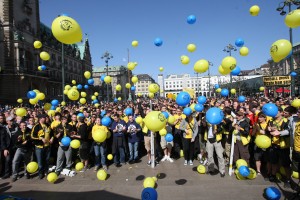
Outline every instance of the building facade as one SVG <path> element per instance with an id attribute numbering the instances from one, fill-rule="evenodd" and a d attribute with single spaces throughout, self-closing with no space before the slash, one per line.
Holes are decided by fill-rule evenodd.
<path id="1" fill-rule="evenodd" d="M 136 94 L 140 93 L 141 94 L 144 96 L 148 96 L 149 92 L 148 87 L 150 84 L 155 83 L 155 81 L 150 75 L 146 74 L 140 74 L 136 75 L 138 78 L 138 82 L 135 84 L 136 88 Z"/>
<path id="2" fill-rule="evenodd" d="M 37 89 L 46 94 L 46 100 L 50 100 L 54 98 L 61 100 L 63 94 L 62 77 L 62 44 L 57 41 L 53 36 L 50 28 L 40 22 L 39 1 L 35 0 L 27 1 L 29 0 L 2 0 L 0 3 L 0 62 L 1 69 L 0 74 L 0 103 L 15 103 L 17 98 L 27 99 L 26 95 L 29 90 Z M 85 39 L 84 43 L 71 45 L 64 45 L 65 84 L 70 84 L 72 80 L 85 84 L 85 80 L 83 76 L 83 72 L 92 70 L 91 58 L 88 39 Z M 47 51 L 51 57 L 49 61 L 42 61 L 39 56 L 41 51 Z M 41 41 L 43 45 L 41 49 L 35 49 L 32 44 L 37 40 Z M 38 71 L 38 66 L 43 64 L 48 68 L 44 71 Z"/>
<path id="3" fill-rule="evenodd" d="M 101 81 L 101 76 L 104 75 L 108 75 L 112 77 L 112 81 L 111 82 L 108 86 L 109 87 L 108 92 L 110 100 L 120 97 L 124 100 L 125 99 L 129 99 L 130 101 L 130 96 L 132 96 L 134 92 L 129 89 L 125 88 L 126 83 L 131 83 L 129 84 L 133 85 L 131 81 L 132 74 L 130 70 L 128 70 L 128 68 L 124 66 L 108 66 L 108 69 L 105 65 L 105 67 L 94 67 L 93 69 L 93 73 L 94 85 L 99 87 L 99 91 L 98 89 L 100 100 L 106 100 L 107 96 L 107 85 L 106 83 Z M 118 85 L 119 83 L 122 87 L 121 91 L 116 91 L 116 85 Z"/>

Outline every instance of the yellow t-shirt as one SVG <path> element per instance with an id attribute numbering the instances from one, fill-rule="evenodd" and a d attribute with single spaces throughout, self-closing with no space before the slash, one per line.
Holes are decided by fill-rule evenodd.
<path id="1" fill-rule="evenodd" d="M 53 121 L 50 126 L 52 130 L 56 128 L 61 122 L 59 121 Z"/>
<path id="2" fill-rule="evenodd" d="M 183 114 L 179 115 L 176 114 L 174 115 L 175 121 L 180 117 L 183 119 L 187 118 L 185 117 L 187 116 Z M 180 124 L 182 120 L 180 120 L 175 124 L 175 128 L 178 129 L 179 129 L 180 125 Z"/>
<path id="3" fill-rule="evenodd" d="M 192 120 L 188 122 L 188 124 L 186 128 L 187 130 L 185 137 L 187 139 L 191 139 L 193 135 L 193 130 L 192 129 L 194 125 L 194 120 L 192 117 Z"/>
<path id="4" fill-rule="evenodd" d="M 295 124 L 294 140 L 294 149 L 296 152 L 300 152 L 300 121 Z"/>

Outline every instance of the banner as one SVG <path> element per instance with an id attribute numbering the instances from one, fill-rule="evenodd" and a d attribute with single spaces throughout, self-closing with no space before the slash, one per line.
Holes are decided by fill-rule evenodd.
<path id="1" fill-rule="evenodd" d="M 290 86 L 291 84 L 291 77 L 289 76 L 267 76 L 263 77 L 263 82 L 264 86 Z"/>

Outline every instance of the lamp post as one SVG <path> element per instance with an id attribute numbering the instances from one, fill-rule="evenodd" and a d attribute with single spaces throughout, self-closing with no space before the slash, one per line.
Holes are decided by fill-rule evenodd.
<path id="1" fill-rule="evenodd" d="M 288 12 L 291 12 L 291 6 L 293 5 L 298 6 L 297 9 L 300 9 L 300 0 L 286 0 L 282 2 L 281 2 L 276 10 L 281 13 L 279 14 L 282 16 L 286 15 L 285 7 L 287 6 L 288 8 Z M 289 36 L 290 42 L 292 45 L 292 52 L 289 60 L 290 64 L 290 72 L 292 72 L 294 71 L 293 56 L 293 41 L 292 32 L 292 28 L 289 28 Z M 291 96 L 294 97 L 295 95 L 295 81 L 294 77 L 291 77 Z"/>
<path id="2" fill-rule="evenodd" d="M 209 93 L 208 97 L 212 96 L 211 95 L 211 91 L 210 82 L 210 66 L 213 66 L 213 63 L 209 61 L 208 60 L 209 66 L 208 71 L 209 85 Z"/>
<path id="3" fill-rule="evenodd" d="M 198 97 L 200 93 L 199 92 L 199 85 L 198 74 L 200 73 L 196 72 L 197 77 L 196 81 L 197 81 L 196 94 L 199 94 L 196 96 Z M 199 93 L 197 93 L 197 92 L 198 92 Z"/>
<path id="4" fill-rule="evenodd" d="M 62 93 L 63 101 L 65 101 L 64 89 L 65 81 L 65 73 L 64 58 L 64 45 L 62 42 L 61 52 L 62 50 L 61 54 L 62 62 L 61 60 L 62 64 Z"/>
<path id="5" fill-rule="evenodd" d="M 112 54 L 107 51 L 101 56 L 101 59 L 105 59 L 104 60 L 106 64 L 105 67 L 106 65 L 106 76 L 108 76 L 108 61 L 113 58 Z M 106 83 L 107 87 L 107 102 L 109 102 L 109 85 L 107 84 Z"/>
<path id="6" fill-rule="evenodd" d="M 230 54 L 228 55 L 231 56 L 231 51 L 237 51 L 237 49 L 234 45 L 230 44 L 228 44 L 228 45 L 224 47 L 223 51 Z M 230 88 L 228 89 L 231 89 L 232 85 L 232 76 L 230 72 Z"/>

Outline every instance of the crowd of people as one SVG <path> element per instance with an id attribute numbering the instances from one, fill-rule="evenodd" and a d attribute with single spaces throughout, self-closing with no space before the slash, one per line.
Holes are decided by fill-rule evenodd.
<path id="1" fill-rule="evenodd" d="M 266 180 L 276 181 L 276 174 L 280 168 L 284 168 L 285 174 L 285 186 L 290 187 L 292 170 L 298 172 L 300 157 L 300 129 L 299 110 L 291 105 L 291 99 L 287 98 L 269 99 L 265 97 L 257 99 L 248 97 L 242 104 L 233 98 L 213 98 L 207 98 L 203 112 L 194 112 L 188 116 L 183 113 L 183 108 L 177 105 L 174 100 L 162 98 L 158 99 L 138 99 L 134 102 L 123 102 L 111 103 L 101 102 L 98 108 L 93 105 L 71 105 L 61 106 L 61 111 L 49 116 L 43 106 L 26 107 L 27 113 L 22 117 L 16 115 L 16 109 L 22 106 L 12 107 L 7 106 L 0 111 L 0 118 L 1 176 L 3 180 L 11 177 L 13 182 L 20 178 L 21 170 L 24 169 L 24 176 L 29 179 L 31 175 L 26 170 L 26 165 L 32 161 L 38 162 L 38 175 L 41 180 L 49 171 L 49 164 L 56 165 L 55 172 L 59 175 L 64 168 L 72 169 L 79 158 L 84 164 L 83 172 L 93 167 L 95 171 L 102 168 L 106 171 L 112 162 L 107 159 L 108 154 L 113 154 L 113 164 L 119 167 L 128 164 L 137 163 L 151 165 L 151 132 L 143 121 L 138 123 L 134 120 L 138 117 L 144 118 L 151 111 L 167 112 L 175 118 L 174 122 L 166 124 L 167 133 L 171 133 L 174 139 L 170 142 L 159 132 L 154 133 L 155 164 L 157 165 L 162 162 L 172 162 L 183 157 L 182 165 L 192 165 L 196 162 L 207 166 L 207 173 L 212 174 L 219 172 L 221 177 L 225 177 L 225 168 L 230 164 L 230 149 L 234 147 L 233 164 L 239 159 L 244 159 L 259 175 L 263 174 Z M 205 117 L 206 111 L 213 106 L 222 109 L 224 116 L 223 121 L 217 125 L 209 124 Z M 266 135 L 271 139 L 272 143 L 270 147 L 266 149 L 259 148 L 255 143 L 255 138 L 259 135 Z M 261 108 L 268 102 L 274 103 L 278 108 L 278 114 L 273 118 L 265 115 Z M 79 149 L 74 149 L 70 146 L 64 146 L 61 139 L 66 136 L 79 140 L 80 144 Z M 107 135 L 107 139 L 100 143 L 93 140 L 93 134 L 98 130 L 104 131 Z M 104 116 L 111 118 L 112 122 L 109 126 L 104 126 L 101 122 Z M 123 111 L 127 108 L 132 108 L 133 112 L 129 116 Z M 146 156 L 147 163 L 141 163 L 141 157 Z M 192 99 L 190 105 L 197 103 L 197 99 Z M 234 134 L 235 139 L 231 140 Z"/>

